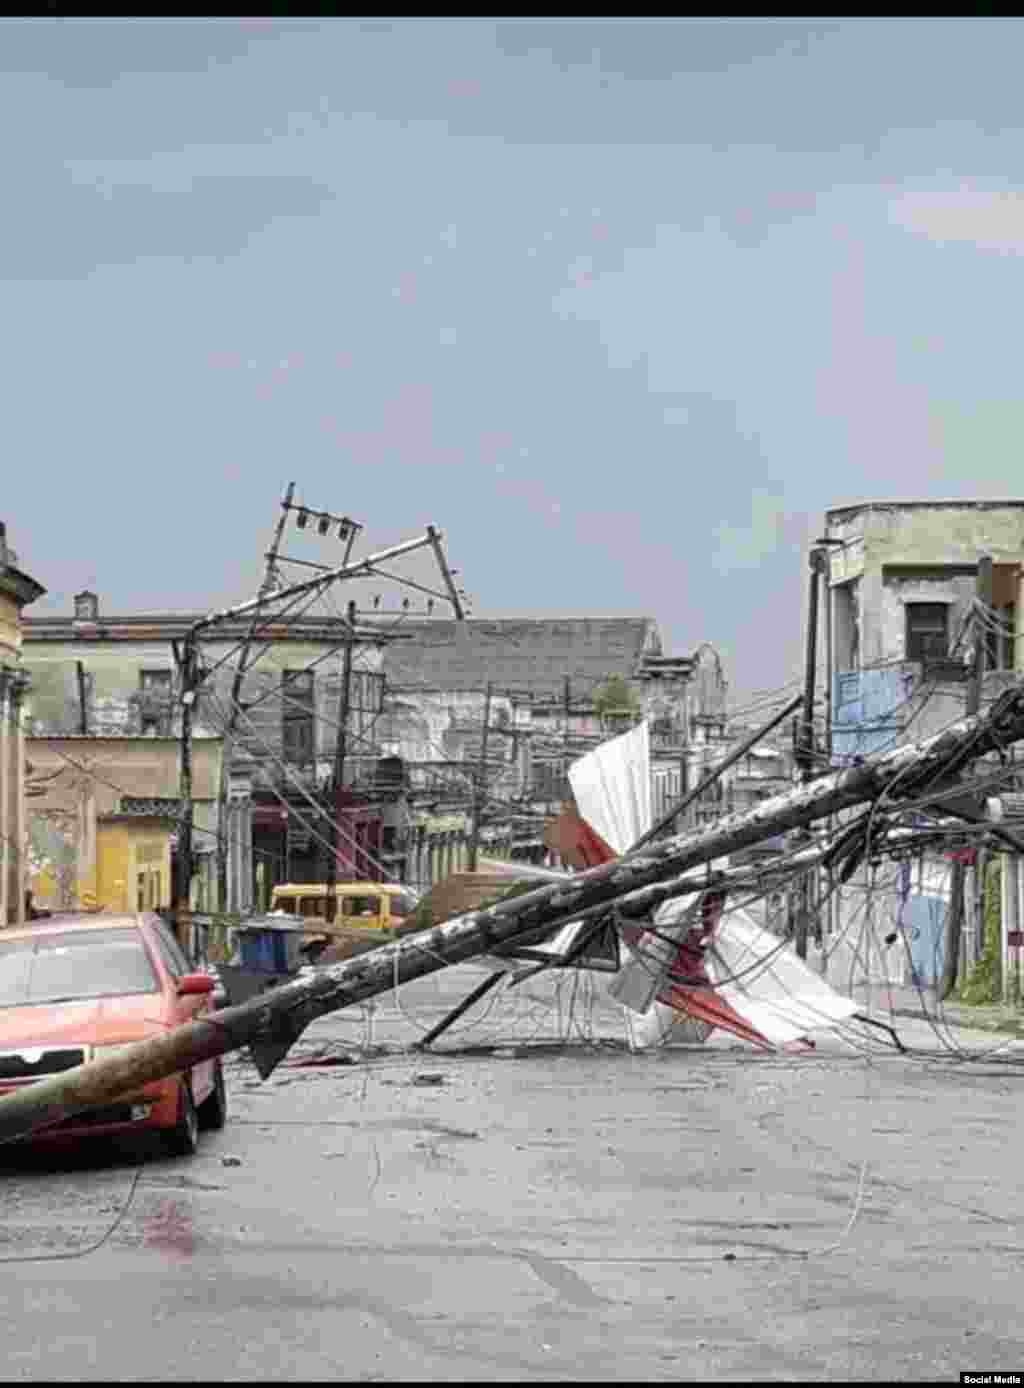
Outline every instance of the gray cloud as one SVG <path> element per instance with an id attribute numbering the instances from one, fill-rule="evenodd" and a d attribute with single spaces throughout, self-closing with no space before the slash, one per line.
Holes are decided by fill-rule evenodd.
<path id="1" fill-rule="evenodd" d="M 281 219 L 315 217 L 334 195 L 326 188 L 304 177 L 198 177 L 187 187 L 159 190 L 139 185 L 98 182 L 92 186 L 41 177 L 22 189 L 20 197 L 9 202 L 0 229 L 0 279 L 77 279 L 102 266 L 129 264 L 150 258 L 226 257 L 237 253 L 251 237 Z"/>

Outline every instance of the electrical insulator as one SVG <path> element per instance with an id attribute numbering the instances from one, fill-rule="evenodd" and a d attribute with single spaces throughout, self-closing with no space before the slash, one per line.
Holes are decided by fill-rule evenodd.
<path id="1" fill-rule="evenodd" d="M 304 508 L 300 508 L 297 515 L 296 522 L 298 528 L 303 529 L 306 527 L 309 519 L 309 514 Z"/>
<path id="2" fill-rule="evenodd" d="M 323 513 L 320 517 L 318 523 L 318 531 L 319 535 L 324 536 L 327 534 L 331 523 L 331 518 L 327 513 Z"/>

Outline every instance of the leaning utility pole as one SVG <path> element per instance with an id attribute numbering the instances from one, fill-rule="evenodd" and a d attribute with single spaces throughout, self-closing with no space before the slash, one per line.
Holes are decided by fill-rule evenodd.
<path id="1" fill-rule="evenodd" d="M 987 635 L 984 617 L 991 609 L 993 596 L 993 560 L 989 554 L 979 558 L 976 582 L 976 600 L 979 609 L 974 618 L 973 661 L 966 692 L 966 709 L 968 716 L 977 715 L 980 710 L 986 661 Z M 965 868 L 961 861 L 953 861 L 950 877 L 950 902 L 946 920 L 943 972 L 940 987 L 940 999 L 945 1000 L 956 987 L 959 972 L 960 950 L 964 910 Z"/>
<path id="2" fill-rule="evenodd" d="M 486 785 L 488 741 L 491 711 L 492 693 L 492 683 L 487 681 L 483 717 L 480 759 L 473 781 L 472 792 L 472 820 L 468 856 L 468 869 L 473 872 L 477 870 L 481 811 L 481 803 Z"/>
<path id="3" fill-rule="evenodd" d="M 172 642 L 180 670 L 184 668 L 184 651 L 191 651 L 188 663 L 193 672 L 188 682 L 183 676 L 182 687 L 183 714 L 181 740 L 182 777 L 180 794 L 183 802 L 187 799 L 189 807 L 186 851 L 183 855 L 179 843 L 178 883 L 191 879 L 192 842 L 191 837 L 191 749 L 192 727 L 191 709 L 201 680 L 197 675 L 196 644 L 201 633 L 224 622 L 259 613 L 273 603 L 308 596 L 312 598 L 323 595 L 335 581 L 372 575 L 380 564 L 406 555 L 430 545 L 437 551 L 443 537 L 433 526 L 426 533 L 415 540 L 404 542 L 352 563 L 347 558 L 339 567 L 323 569 L 316 577 L 271 591 L 264 586 L 257 596 L 233 607 L 212 612 L 192 625 L 184 637 L 181 650 Z M 344 520 L 339 523 L 351 528 L 352 522 Z"/>
<path id="4" fill-rule="evenodd" d="M 350 714 L 352 662 L 356 615 L 356 602 L 350 601 L 347 608 L 349 631 L 344 651 L 342 684 L 339 697 L 338 723 L 333 771 L 329 781 L 328 793 L 331 799 L 328 834 L 329 844 L 326 878 L 326 893 L 325 916 L 327 923 L 335 921 L 337 900 L 335 890 L 337 879 L 339 797 L 344 785 L 344 774 L 347 746 L 347 731 Z"/>
<path id="5" fill-rule="evenodd" d="M 474 911 L 274 989 L 242 1005 L 220 1011 L 109 1056 L 38 1081 L 0 1097 L 0 1141 L 13 1139 L 72 1117 L 158 1079 L 188 1071 L 192 1066 L 248 1045 L 261 1077 L 266 1078 L 315 1019 L 443 968 L 524 940 L 543 938 L 567 920 L 656 884 L 665 883 L 713 860 L 843 810 L 870 803 L 891 791 L 893 805 L 925 796 L 927 801 L 954 785 L 965 765 L 1024 737 L 1024 689 L 1016 689 L 996 702 L 985 717 L 969 717 L 920 745 L 901 747 L 879 758 L 802 785 L 692 834 L 677 837 L 485 909 Z M 676 882 L 679 895 L 690 888 Z"/>
<path id="6" fill-rule="evenodd" d="M 217 876 L 218 890 L 217 905 L 222 912 L 228 910 L 227 873 L 227 824 L 228 786 L 231 762 L 234 758 L 235 740 L 242 688 L 248 665 L 250 652 L 260 621 L 259 616 L 254 616 L 249 627 L 233 679 L 228 712 L 228 719 L 222 750 L 218 806 Z M 268 595 L 278 585 L 277 560 L 284 529 L 295 491 L 295 483 L 290 481 L 281 504 L 281 510 L 265 560 L 264 578 L 259 591 L 261 597 Z"/>

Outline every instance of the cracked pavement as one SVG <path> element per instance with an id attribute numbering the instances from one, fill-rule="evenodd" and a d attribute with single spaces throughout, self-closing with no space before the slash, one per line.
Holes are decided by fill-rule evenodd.
<path id="1" fill-rule="evenodd" d="M 8 1378 L 414 1380 L 947 1379 L 973 1369 L 1018 1369 L 1024 1360 L 1024 1324 L 1017 1287 L 1024 1256 L 1019 1234 L 1020 1090 L 1024 1050 L 1014 1041 L 974 1064 L 958 1063 L 924 1022 L 904 1021 L 900 1034 L 917 1052 L 903 1059 L 874 1042 L 869 1060 L 842 1041 L 821 1042 L 814 1057 L 760 1055 L 729 1038 L 631 1056 L 603 989 L 582 1033 L 559 1045 L 550 981 L 532 981 L 521 1003 L 500 997 L 483 1026 L 468 1025 L 425 1055 L 401 1050 L 471 988 L 481 974 L 461 965 L 380 1000 L 369 1037 L 361 1009 L 321 1019 L 265 1085 L 243 1056 L 228 1065 L 231 1118 L 188 1162 L 96 1141 L 64 1154 L 9 1148 L 0 1155 L 5 1219 L 1 1229 Z M 989 1052 L 998 1038 L 958 1030 L 957 1045 Z M 137 1175 L 132 1203 L 102 1246 L 82 1257 L 122 1212 Z M 498 1053 L 470 1045 L 489 1033 Z M 369 1038 L 369 1062 L 349 1063 Z"/>

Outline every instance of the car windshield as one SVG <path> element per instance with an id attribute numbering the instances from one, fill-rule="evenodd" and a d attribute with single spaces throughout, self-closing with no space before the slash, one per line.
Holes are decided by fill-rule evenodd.
<path id="1" fill-rule="evenodd" d="M 5 940 L 0 936 L 0 1008 L 156 992 L 160 986 L 140 935 L 136 929 L 99 930 L 87 929 Z"/>

